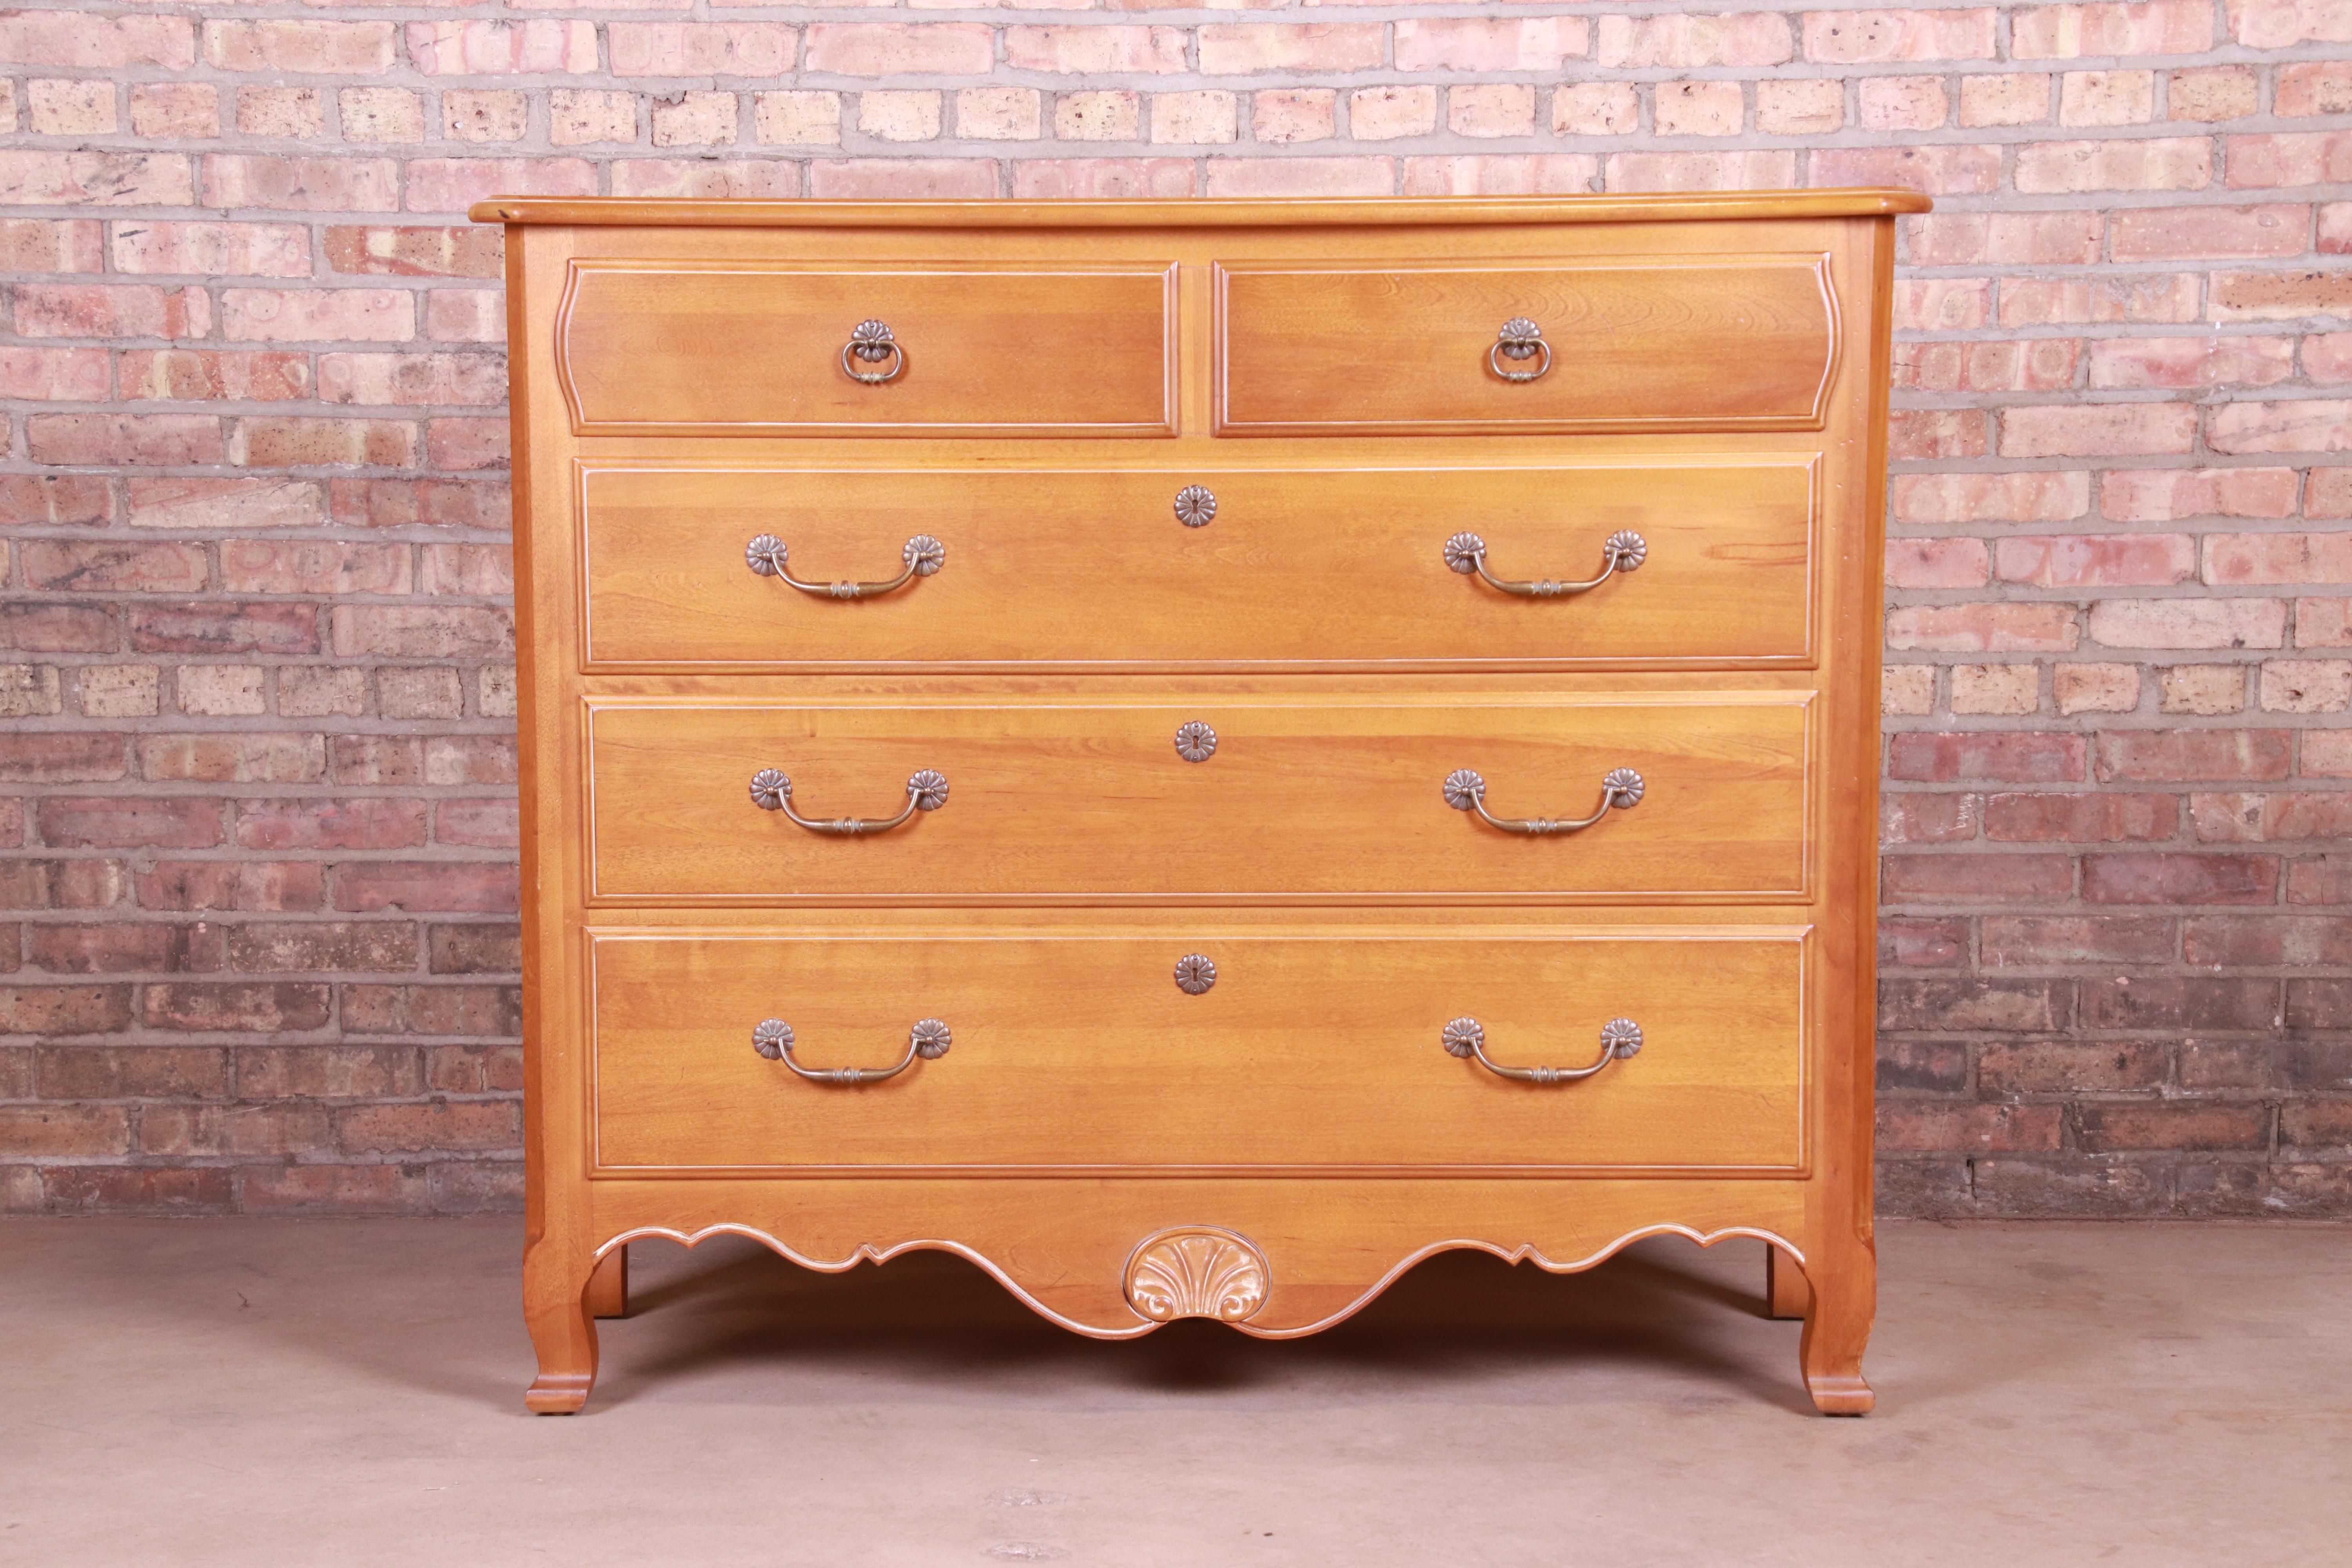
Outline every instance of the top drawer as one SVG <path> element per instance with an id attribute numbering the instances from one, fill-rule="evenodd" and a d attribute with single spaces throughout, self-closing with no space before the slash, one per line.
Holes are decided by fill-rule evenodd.
<path id="1" fill-rule="evenodd" d="M 1822 428 L 1837 360 L 1838 318 L 1824 254 L 1610 258 L 1534 266 L 1233 263 L 1216 268 L 1218 369 L 1215 425 L 1220 435 L 1810 430 Z"/>
<path id="2" fill-rule="evenodd" d="M 1174 432 L 1174 266 L 933 265 L 877 263 L 848 269 L 787 262 L 709 263 L 592 259 L 572 262 L 556 325 L 557 366 L 575 435 L 1165 437 Z"/>

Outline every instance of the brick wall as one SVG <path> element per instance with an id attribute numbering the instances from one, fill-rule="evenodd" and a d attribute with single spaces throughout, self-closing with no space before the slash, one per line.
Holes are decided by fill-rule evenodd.
<path id="1" fill-rule="evenodd" d="M 20 1210 L 463 1209 L 515 1203 L 519 1143 L 511 654 L 499 237 L 463 226 L 467 203 L 497 193 L 740 196 L 1390 195 L 1900 184 L 1933 192 L 1939 212 L 1906 225 L 1891 520 L 1882 1204 L 1931 1213 L 2352 1213 L 2352 0 L 2202 0 L 1702 12 L 1665 4 L 1090 9 L 1084 0 L 983 9 L 608 0 L 558 5 L 95 3 L 0 13 L 0 1206 Z"/>

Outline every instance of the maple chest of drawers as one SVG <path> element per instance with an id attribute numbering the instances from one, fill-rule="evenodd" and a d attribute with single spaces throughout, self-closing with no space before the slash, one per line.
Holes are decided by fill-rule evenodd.
<path id="1" fill-rule="evenodd" d="M 522 681 L 529 1171 L 528 1319 L 541 1364 L 532 1409 L 578 1410 L 595 1375 L 596 1319 L 624 1310 L 628 1242 L 745 1233 L 818 1269 L 934 1247 L 968 1257 L 1053 1321 L 1110 1339 L 1192 1315 L 1282 1338 L 1336 1323 L 1431 1252 L 1467 1246 L 1568 1271 L 1654 1232 L 1767 1239 L 1775 1310 L 1803 1317 L 1802 1374 L 1823 1411 L 1868 1409 L 1859 1363 L 1873 1313 L 1870 1050 L 1882 491 L 1893 215 L 1924 205 L 1898 192 L 1392 203 L 810 204 L 496 201 L 473 216 L 508 225 Z"/>

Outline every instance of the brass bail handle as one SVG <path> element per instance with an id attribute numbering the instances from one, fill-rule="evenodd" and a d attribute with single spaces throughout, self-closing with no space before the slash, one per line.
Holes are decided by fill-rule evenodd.
<path id="1" fill-rule="evenodd" d="M 1486 782 L 1475 770 L 1460 769 L 1446 775 L 1442 787 L 1445 803 L 1456 810 L 1474 812 L 1486 824 L 1507 832 L 1527 836 L 1548 836 L 1575 832 L 1597 825 L 1613 809 L 1629 809 L 1640 802 L 1647 787 L 1642 775 L 1632 768 L 1616 768 L 1603 775 L 1601 804 L 1591 816 L 1578 819 L 1510 819 L 1494 816 L 1485 805 Z"/>
<path id="2" fill-rule="evenodd" d="M 1646 560 L 1647 545 L 1643 536 L 1633 531 L 1620 531 L 1610 535 L 1603 542 L 1601 569 L 1596 576 L 1578 583 L 1545 579 L 1516 582 L 1498 577 L 1488 569 L 1486 542 L 1475 531 L 1457 532 L 1447 539 L 1441 551 L 1447 568 L 1464 575 L 1473 574 L 1501 592 L 1521 597 L 1549 598 L 1578 595 L 1600 586 L 1616 574 L 1636 572 Z"/>
<path id="3" fill-rule="evenodd" d="M 1487 361 L 1492 373 L 1506 382 L 1519 384 L 1533 382 L 1547 373 L 1552 364 L 1552 350 L 1544 340 L 1541 328 L 1530 319 L 1517 316 L 1504 322 L 1498 331 L 1496 342 L 1488 347 Z M 1538 364 L 1531 370 L 1506 369 L 1503 360 L 1519 363 L 1540 357 Z"/>
<path id="4" fill-rule="evenodd" d="M 1517 1081 L 1550 1085 L 1577 1081 L 1595 1076 L 1615 1060 L 1629 1058 L 1643 1048 L 1643 1031 L 1635 1021 L 1622 1016 L 1609 1021 L 1600 1029 L 1601 1058 L 1591 1065 L 1581 1068 L 1557 1068 L 1547 1066 L 1515 1068 L 1499 1065 L 1485 1054 L 1485 1029 L 1475 1017 L 1463 1016 L 1448 1022 L 1442 1030 L 1442 1043 L 1448 1055 L 1474 1060 L 1495 1075 Z"/>
<path id="5" fill-rule="evenodd" d="M 887 1068 L 845 1068 L 821 1069 L 803 1067 L 793 1057 L 795 1036 L 791 1024 L 772 1017 L 758 1024 L 752 1033 L 752 1047 L 763 1059 L 781 1060 L 789 1070 L 803 1079 L 833 1085 L 854 1086 L 882 1082 L 904 1071 L 919 1058 L 929 1060 L 943 1057 L 951 1046 L 950 1026 L 938 1018 L 923 1018 L 911 1026 L 906 1052 L 897 1063 Z"/>
<path id="6" fill-rule="evenodd" d="M 775 578 L 812 596 L 845 600 L 870 598 L 891 593 L 916 578 L 933 575 L 943 568 L 946 552 L 943 542 L 925 533 L 910 537 L 902 547 L 902 570 L 889 580 L 816 582 L 799 580 L 787 568 L 789 546 L 776 535 L 764 533 L 753 537 L 746 545 L 745 564 L 755 575 Z"/>
<path id="7" fill-rule="evenodd" d="M 857 323 L 841 352 L 842 369 L 854 379 L 865 384 L 878 385 L 895 379 L 906 368 L 907 359 L 903 347 L 897 342 L 887 323 L 871 319 Z M 887 370 L 860 370 L 859 363 L 873 366 L 889 365 Z"/>
<path id="8" fill-rule="evenodd" d="M 752 775 L 750 785 L 751 802 L 762 810 L 781 810 L 789 820 L 810 831 L 835 837 L 852 837 L 887 832 L 908 821 L 917 811 L 931 812 L 945 805 L 950 792 L 949 781 L 936 770 L 920 769 L 907 780 L 907 802 L 896 815 L 886 818 L 843 817 L 833 819 L 804 818 L 793 807 L 793 781 L 778 769 L 761 769 Z"/>

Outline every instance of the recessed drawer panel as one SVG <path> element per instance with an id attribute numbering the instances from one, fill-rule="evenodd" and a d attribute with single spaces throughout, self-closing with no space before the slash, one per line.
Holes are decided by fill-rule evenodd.
<path id="1" fill-rule="evenodd" d="M 1409 266 L 1380 263 L 1235 264 L 1218 268 L 1218 430 L 1229 435 L 1465 431 L 1799 430 L 1822 428 L 1837 357 L 1837 320 L 1825 255 L 1768 254 L 1715 258 L 1653 257 L 1534 267 Z"/>
<path id="2" fill-rule="evenodd" d="M 819 934 L 599 932 L 592 935 L 596 1164 L 603 1169 L 835 1170 L 1431 1167 L 1500 1170 L 1795 1168 L 1802 1163 L 1801 929 L 1717 928 L 1269 931 L 1206 925 L 1182 935 L 1063 928 Z M 1539 1066 L 1591 1074 L 1547 1083 L 1502 1075 Z M 839 1068 L 862 1069 L 878 1081 L 827 1080 Z"/>
<path id="3" fill-rule="evenodd" d="M 574 261 L 557 327 L 558 369 L 576 434 L 1165 436 L 1173 432 L 1173 267 L 928 267 L 881 262 L 843 270 L 782 263 Z"/>
<path id="4" fill-rule="evenodd" d="M 592 895 L 600 901 L 952 902 L 971 900 L 1230 901 L 1415 898 L 1515 901 L 1685 896 L 1798 899 L 1805 890 L 1808 692 L 1622 696 L 1469 693 L 1293 699 L 1246 697 L 890 699 L 844 704 L 591 702 Z"/>
<path id="5" fill-rule="evenodd" d="M 1548 466 L 1240 469 L 892 469 L 804 471 L 638 463 L 583 466 L 579 474 L 590 668 L 719 665 L 792 668 L 1006 666 L 1572 668 L 1607 666 L 1801 665 L 1811 661 L 1817 463 L 1800 455 Z M 857 599 L 835 596 L 835 582 L 869 584 Z"/>

